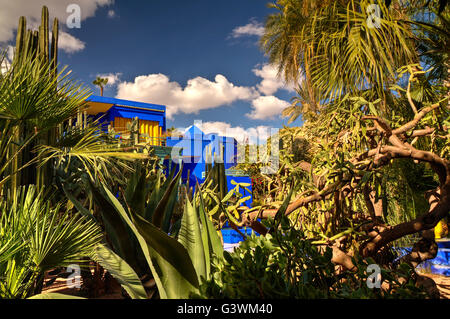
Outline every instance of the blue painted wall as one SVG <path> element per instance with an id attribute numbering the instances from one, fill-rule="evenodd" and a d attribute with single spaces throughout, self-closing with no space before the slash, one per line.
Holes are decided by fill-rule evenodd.
<path id="1" fill-rule="evenodd" d="M 182 178 L 185 184 L 189 178 L 189 185 L 195 188 L 196 182 L 203 183 L 206 177 L 206 160 L 210 154 L 207 154 L 207 148 L 210 147 L 212 153 L 220 154 L 221 147 L 224 146 L 222 160 L 224 163 L 225 169 L 229 169 L 237 165 L 237 141 L 233 138 L 220 136 L 217 134 L 204 134 L 197 126 L 193 125 L 187 130 L 181 138 L 167 137 L 167 146 L 182 148 L 181 159 L 183 166 Z M 247 176 L 227 176 L 228 191 L 236 187 L 230 183 L 233 180 L 238 183 L 244 183 L 251 184 L 251 179 Z M 244 197 L 251 196 L 247 191 L 240 189 Z M 244 203 L 251 208 L 252 199 Z M 168 166 L 168 160 L 164 163 Z M 251 185 L 249 189 L 251 192 Z"/>
<path id="2" fill-rule="evenodd" d="M 91 96 L 85 101 L 108 104 L 114 105 L 109 109 L 107 113 L 100 113 L 92 117 L 96 120 L 100 118 L 100 123 L 105 123 L 105 125 L 110 122 L 114 121 L 115 117 L 119 117 L 131 119 L 137 117 L 142 120 L 157 121 L 164 132 L 166 129 L 166 106 L 154 104 L 131 101 L 113 98 L 98 96 Z"/>
<path id="3" fill-rule="evenodd" d="M 183 178 L 187 178 L 187 173 L 188 171 L 195 177 L 203 181 L 205 176 L 206 164 L 206 159 L 208 158 L 207 147 L 211 146 L 211 152 L 219 154 L 222 146 L 224 146 L 223 156 L 222 161 L 224 162 L 226 170 L 237 165 L 237 142 L 234 138 L 224 137 L 214 134 L 204 134 L 199 128 L 194 125 L 187 130 L 182 138 L 167 137 L 167 146 L 172 147 L 179 147 L 183 149 L 182 153 L 184 169 L 183 172 Z"/>

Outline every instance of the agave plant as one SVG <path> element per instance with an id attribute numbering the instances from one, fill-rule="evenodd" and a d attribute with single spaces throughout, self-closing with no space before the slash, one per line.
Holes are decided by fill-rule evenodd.
<path id="1" fill-rule="evenodd" d="M 140 279 L 151 276 L 155 282 L 160 299 L 174 299 L 186 298 L 197 292 L 201 278 L 209 278 L 212 256 L 223 256 L 222 244 L 217 232 L 205 211 L 200 189 L 194 201 L 185 198 L 182 218 L 178 221 L 172 217 L 177 206 L 179 187 L 182 169 L 175 176 L 175 170 L 172 170 L 167 180 L 162 182 L 161 170 L 157 173 L 156 178 L 150 179 L 144 169 L 138 168 L 125 189 L 122 202 L 107 189 L 104 184 L 90 183 L 90 188 L 100 216 L 105 228 L 109 244 L 98 246 L 96 252 L 91 257 L 114 276 L 132 298 L 144 298 L 155 296 L 153 291 L 146 291 Z M 67 192 L 67 195 L 80 212 L 94 220 L 94 212 L 87 209 Z"/>

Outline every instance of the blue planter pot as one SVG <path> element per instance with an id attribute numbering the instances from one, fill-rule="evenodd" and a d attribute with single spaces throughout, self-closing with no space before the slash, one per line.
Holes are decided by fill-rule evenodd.
<path id="1" fill-rule="evenodd" d="M 437 256 L 433 260 L 429 260 L 421 264 L 418 268 L 424 271 L 439 275 L 450 276 L 450 240 L 443 240 L 438 242 L 438 252 Z M 406 254 L 412 250 L 411 246 L 406 248 L 397 248 L 396 250 L 400 252 L 401 256 Z"/>

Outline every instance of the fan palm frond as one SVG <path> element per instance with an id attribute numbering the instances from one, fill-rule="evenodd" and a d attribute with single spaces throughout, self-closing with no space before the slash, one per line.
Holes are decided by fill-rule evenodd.
<path id="1" fill-rule="evenodd" d="M 62 212 L 61 205 L 51 208 L 49 202 L 44 199 L 42 192 L 37 192 L 34 186 L 20 188 L 15 197 L 7 201 L 2 202 L 0 209 L 0 252 L 7 252 L 7 258 L 0 257 L 0 298 L 24 298 L 33 293 L 35 288 L 40 283 L 36 282 L 42 280 L 44 272 L 57 267 L 64 267 L 74 264 L 82 264 L 85 257 L 91 256 L 94 248 L 100 243 L 103 236 L 100 227 L 93 222 L 76 215 L 70 215 Z"/>
<path id="2" fill-rule="evenodd" d="M 133 152 L 124 149 L 118 146 L 117 141 L 110 140 L 109 136 L 101 130 L 98 124 L 94 123 L 84 128 L 75 128 L 65 134 L 53 145 L 41 145 L 38 149 L 39 157 L 44 160 L 39 165 L 43 165 L 54 158 L 57 162 L 57 165 L 68 167 L 71 163 L 75 159 L 81 163 L 84 170 L 94 181 L 96 177 L 100 177 L 102 180 L 109 179 L 111 174 L 120 173 L 115 171 L 130 171 L 132 170 L 127 163 L 128 162 L 140 159 L 146 159 L 149 157 L 142 153 Z"/>

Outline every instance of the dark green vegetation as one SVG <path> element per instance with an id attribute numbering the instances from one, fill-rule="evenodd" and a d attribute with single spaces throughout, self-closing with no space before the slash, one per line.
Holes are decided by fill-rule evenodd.
<path id="1" fill-rule="evenodd" d="M 396 269 L 391 246 L 414 245 L 413 251 L 401 260 L 414 266 L 437 255 L 437 248 L 433 229 L 441 221 L 448 221 L 450 208 L 449 115 L 449 10 L 438 1 L 423 1 L 379 3 L 381 16 L 376 18 L 378 26 L 374 27 L 369 24 L 368 1 L 314 1 L 280 0 L 270 6 L 276 11 L 267 20 L 261 44 L 272 62 L 279 66 L 280 75 L 288 81 L 300 84 L 292 105 L 283 113 L 293 121 L 300 117 L 305 121 L 301 128 L 285 128 L 280 132 L 281 166 L 277 174 L 268 176 L 258 173 L 259 165 L 245 165 L 241 167 L 263 181 L 258 194 L 258 204 L 265 208 L 261 211 L 243 215 L 243 220 L 250 221 L 258 217 L 273 217 L 289 192 L 293 191 L 295 199 L 290 202 L 284 214 L 290 218 L 295 228 L 300 230 L 316 245 L 323 245 L 333 248 L 333 262 L 348 270 L 357 268 L 351 257 L 371 258 L 388 269 Z"/>
<path id="2" fill-rule="evenodd" d="M 367 284 L 367 269 L 370 264 L 375 264 L 375 261 L 369 258 L 365 260 L 360 259 L 354 260 L 357 269 L 353 272 L 344 272 L 336 274 L 335 265 L 332 261 L 333 250 L 329 247 L 322 251 L 310 242 L 302 232 L 294 229 L 287 218 L 281 231 L 261 237 L 251 236 L 232 253 L 225 252 L 224 258 L 215 260 L 212 279 L 203 283 L 201 287 L 201 297 L 205 298 L 226 299 L 273 299 L 294 298 L 307 299 L 350 298 L 354 299 L 405 298 L 426 298 L 428 294 L 415 286 L 416 279 L 414 270 L 405 264 L 395 271 L 387 269 L 382 269 L 382 274 L 384 289 L 370 289 Z"/>
<path id="3" fill-rule="evenodd" d="M 379 4 L 381 13 L 376 27 L 371 27 L 367 11 L 369 1 L 342 0 L 338 1 L 278 0 L 273 6 L 274 14 L 268 17 L 261 45 L 285 79 L 298 85 L 297 97 L 284 113 L 292 119 L 303 118 L 303 127 L 286 127 L 280 133 L 280 168 L 276 175 L 260 174 L 261 163 L 239 167 L 264 182 L 256 189 L 254 208 L 246 207 L 238 189 L 250 186 L 237 183 L 232 191 L 226 188 L 223 163 L 208 167 L 208 179 L 193 192 L 190 185 L 180 185 L 180 176 L 173 168 L 167 178 L 158 159 L 139 153 L 132 147 L 123 148 L 84 116 L 84 102 L 90 92 L 70 79 L 67 69 L 57 70 L 58 21 L 54 22 L 51 46 L 49 36 L 48 11 L 44 6 L 40 31 L 27 31 L 25 18 L 20 19 L 15 58 L 0 76 L 0 298 L 41 298 L 45 274 L 75 264 L 82 266 L 83 286 L 79 295 L 98 298 L 98 287 L 114 280 L 122 286 L 124 296 L 131 298 L 405 298 L 437 297 L 433 286 L 413 270 L 416 265 L 437 255 L 433 228 L 448 217 L 450 209 L 449 68 L 449 13 L 442 1 L 413 1 L 407 7 L 397 0 Z M 227 221 L 233 228 L 246 225 L 264 236 L 250 238 L 233 253 L 224 253 L 219 231 Z M 369 289 L 366 283 L 371 263 L 381 266 L 383 282 L 380 289 Z M 413 251 L 397 261 L 392 246 L 413 245 Z"/>

